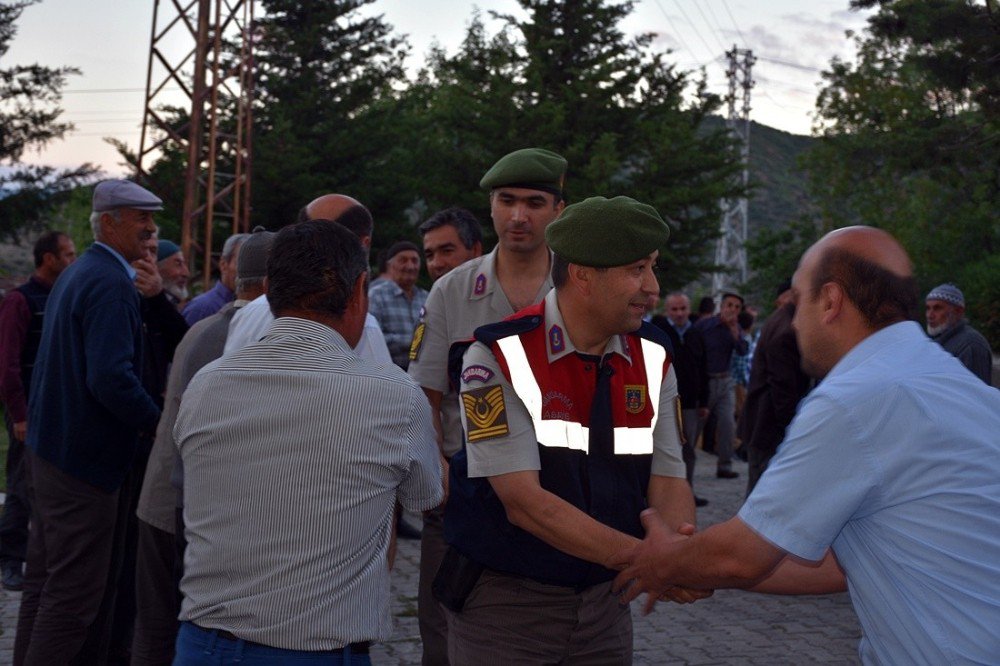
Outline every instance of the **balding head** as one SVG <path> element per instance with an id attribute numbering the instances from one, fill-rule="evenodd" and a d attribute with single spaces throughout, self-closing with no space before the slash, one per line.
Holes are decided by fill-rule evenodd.
<path id="1" fill-rule="evenodd" d="M 890 234 L 878 229 L 857 226 L 840 229 L 825 235 L 804 254 L 793 279 L 793 288 L 797 301 L 795 324 L 806 370 L 815 376 L 823 376 L 839 359 L 864 338 L 881 329 L 899 322 L 916 318 L 918 301 L 917 285 L 912 273 L 912 265 L 904 249 Z"/>
<path id="2" fill-rule="evenodd" d="M 367 208 L 355 199 L 346 195 L 333 193 L 321 196 L 313 200 L 300 211 L 299 221 L 318 220 L 327 220 L 339 223 L 346 227 L 360 238 L 364 246 L 369 247 L 373 229 L 373 219 Z"/>

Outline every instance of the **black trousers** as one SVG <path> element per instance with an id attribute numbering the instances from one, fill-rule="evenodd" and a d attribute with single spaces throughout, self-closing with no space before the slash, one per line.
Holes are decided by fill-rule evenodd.
<path id="1" fill-rule="evenodd" d="M 180 625 L 178 620 L 181 598 L 178 585 L 183 564 L 178 562 L 178 548 L 175 536 L 140 519 L 138 523 L 138 545 L 136 573 L 136 594 L 137 610 L 132 648 L 132 666 L 170 666 L 173 662 L 177 633 Z"/>
<path id="2" fill-rule="evenodd" d="M 6 496 L 0 521 L 0 564 L 13 563 L 20 565 L 26 560 L 30 512 L 30 505 L 27 493 L 27 479 L 24 460 L 25 447 L 23 441 L 16 439 L 13 432 L 13 425 L 8 413 L 4 412 L 9 444 L 6 462 Z"/>
<path id="3" fill-rule="evenodd" d="M 29 499 L 32 507 L 32 528 L 29 539 L 25 578 L 14 649 L 14 665 L 45 666 L 53 664 L 72 664 L 101 665 L 121 662 L 123 658 L 113 646 L 116 639 L 115 614 L 119 595 L 127 605 L 134 594 L 134 584 L 122 578 L 127 550 L 134 551 L 135 478 L 128 478 L 120 490 L 110 493 L 90 485 L 58 469 L 29 450 L 26 454 Z"/>

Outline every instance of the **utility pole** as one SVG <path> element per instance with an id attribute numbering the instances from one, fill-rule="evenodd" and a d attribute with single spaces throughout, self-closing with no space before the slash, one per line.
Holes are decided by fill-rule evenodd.
<path id="1" fill-rule="evenodd" d="M 722 215 L 720 223 L 720 235 L 716 247 L 715 264 L 720 267 L 712 276 L 712 292 L 714 297 L 718 298 L 730 280 L 737 279 L 744 284 L 747 278 L 747 264 L 745 246 L 747 235 L 748 201 L 745 195 L 737 198 L 726 198 L 721 201 Z M 751 75 L 751 69 L 756 60 L 749 49 L 739 49 L 734 45 L 733 49 L 725 53 L 728 60 L 727 78 L 729 82 L 727 127 L 735 140 L 742 168 L 738 179 L 745 193 L 749 180 L 750 92 L 754 84 Z"/>
<path id="2" fill-rule="evenodd" d="M 183 201 L 181 249 L 192 268 L 200 264 L 204 289 L 209 287 L 212 267 L 213 233 L 218 223 L 231 227 L 231 234 L 248 230 L 250 206 L 253 70 L 252 52 L 254 0 L 155 0 L 149 54 L 142 130 L 135 168 L 139 179 L 156 182 L 149 169 L 160 149 L 173 142 L 187 155 Z M 164 114 L 165 107 L 177 107 L 176 87 L 185 96 L 187 114 L 175 119 Z"/>

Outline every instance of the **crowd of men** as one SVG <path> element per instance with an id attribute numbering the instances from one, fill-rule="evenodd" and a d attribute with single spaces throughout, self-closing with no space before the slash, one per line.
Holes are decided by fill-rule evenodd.
<path id="1" fill-rule="evenodd" d="M 66 234 L 46 233 L 34 245 L 35 273 L 0 303 L 0 387 L 10 439 L 0 551 L 4 587 L 22 591 L 14 664 L 370 664 L 369 647 L 390 637 L 389 588 L 396 539 L 413 529 L 401 520 L 404 509 L 422 514 L 418 614 L 424 664 L 629 664 L 632 653 L 631 599 L 696 603 L 724 586 L 782 595 L 850 591 L 864 631 L 859 653 L 865 663 L 986 663 L 1000 654 L 1000 393 L 991 386 L 992 350 L 964 318 L 965 297 L 955 284 L 940 285 L 926 296 L 926 335 L 916 324 L 916 283 L 906 251 L 886 232 L 859 226 L 831 232 L 806 252 L 793 279 L 778 287 L 773 312 L 756 331 L 753 311 L 734 290 L 693 310 L 687 293 L 670 292 L 659 314 L 658 256 L 669 247 L 670 227 L 653 207 L 625 196 L 565 201 L 566 159 L 540 147 L 503 155 L 481 178 L 498 243 L 486 254 L 480 222 L 464 208 L 446 208 L 419 225 L 421 244 L 394 238 L 369 275 L 374 221 L 364 204 L 339 192 L 320 195 L 278 230 L 232 235 L 221 249 L 216 286 L 189 300 L 189 265 L 177 244 L 157 236 L 158 196 L 129 180 L 105 180 L 95 187 L 90 221 L 95 243 L 79 257 Z M 699 533 L 692 485 L 697 446 L 717 455 L 716 477 L 736 480 L 735 454 L 749 460 L 746 504 L 733 519 Z M 419 287 L 422 256 L 433 286 Z"/>

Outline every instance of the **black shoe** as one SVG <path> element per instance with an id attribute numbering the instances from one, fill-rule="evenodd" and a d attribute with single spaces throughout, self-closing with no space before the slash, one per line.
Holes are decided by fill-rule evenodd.
<path id="1" fill-rule="evenodd" d="M 735 479 L 739 477 L 739 473 L 733 470 L 729 469 L 717 469 L 717 478 L 726 479 Z"/>
<path id="2" fill-rule="evenodd" d="M 24 580 L 21 568 L 21 564 L 17 562 L 7 562 L 2 565 L 2 585 L 4 589 L 11 591 L 19 592 L 23 590 L 23 586 Z"/>
<path id="3" fill-rule="evenodd" d="M 696 507 L 703 507 L 709 504 L 709 500 L 696 496 L 695 495 L 694 502 Z"/>
<path id="4" fill-rule="evenodd" d="M 397 534 L 398 538 L 403 539 L 416 540 L 421 538 L 421 530 L 410 525 L 401 516 L 397 521 Z"/>

